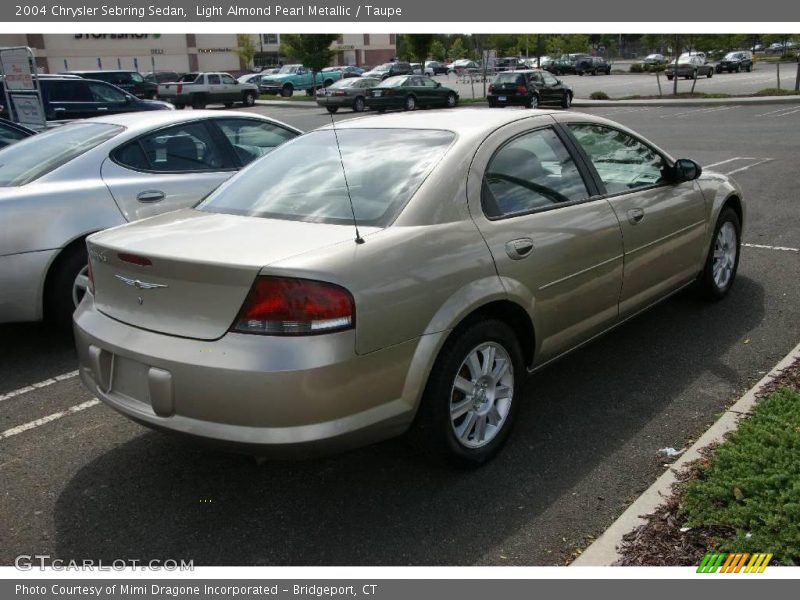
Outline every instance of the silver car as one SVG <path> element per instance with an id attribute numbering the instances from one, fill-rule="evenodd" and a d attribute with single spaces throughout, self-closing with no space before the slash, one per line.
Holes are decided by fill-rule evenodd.
<path id="1" fill-rule="evenodd" d="M 87 265 L 85 239 L 88 234 L 131 221 L 196 204 L 240 168 L 300 133 L 298 129 L 261 116 L 243 112 L 197 111 L 181 114 L 169 110 L 123 114 L 85 120 L 50 130 L 0 151 L 0 322 L 40 320 L 44 315 L 69 327 L 73 310 L 85 291 Z"/>
<path id="2" fill-rule="evenodd" d="M 350 120 L 298 137 L 242 171 L 196 207 L 148 219 L 88 237 L 93 283 L 74 317 L 82 380 L 95 396 L 144 425 L 225 443 L 264 455 L 337 449 L 401 434 L 408 430 L 428 451 L 464 465 L 478 465 L 493 455 L 506 440 L 520 403 L 526 375 L 689 285 L 712 300 L 729 292 L 737 270 L 744 206 L 741 190 L 727 176 L 706 173 L 693 160 L 675 160 L 652 143 L 613 121 L 574 112 L 464 110 L 407 113 Z"/>

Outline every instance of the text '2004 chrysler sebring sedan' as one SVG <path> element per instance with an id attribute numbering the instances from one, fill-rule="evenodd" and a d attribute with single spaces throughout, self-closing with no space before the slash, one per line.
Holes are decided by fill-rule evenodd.
<path id="1" fill-rule="evenodd" d="M 609 329 L 670 294 L 692 284 L 708 298 L 720 298 L 730 290 L 737 269 L 744 206 L 739 188 L 723 175 L 705 173 L 691 160 L 675 160 L 650 142 L 614 122 L 579 113 L 507 112 L 470 109 L 369 117 L 330 126 L 292 140 L 232 178 L 198 206 L 98 233 L 87 240 L 94 285 L 74 315 L 82 381 L 104 402 L 145 425 L 235 445 L 254 453 L 280 455 L 311 448 L 329 450 L 391 437 L 410 429 L 429 451 L 464 465 L 481 464 L 496 452 L 507 437 L 521 400 L 526 374 Z"/>

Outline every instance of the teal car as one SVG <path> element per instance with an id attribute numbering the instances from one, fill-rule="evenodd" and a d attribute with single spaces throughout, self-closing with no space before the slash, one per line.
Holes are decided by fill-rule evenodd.
<path id="1" fill-rule="evenodd" d="M 409 111 L 414 110 L 418 107 L 441 107 L 452 108 L 457 106 L 459 98 L 458 93 L 453 89 L 443 86 L 438 82 L 422 75 L 404 75 L 387 78 L 377 86 L 367 91 L 365 98 L 366 106 L 379 112 L 383 112 L 388 109 L 403 109 Z"/>
<path id="2" fill-rule="evenodd" d="M 282 66 L 277 73 L 262 77 L 259 86 L 259 91 L 263 94 L 279 94 L 285 97 L 291 97 L 296 90 L 305 91 L 310 95 L 314 87 L 327 87 L 342 77 L 342 71 L 319 71 L 314 78 L 310 69 L 300 64 Z"/>

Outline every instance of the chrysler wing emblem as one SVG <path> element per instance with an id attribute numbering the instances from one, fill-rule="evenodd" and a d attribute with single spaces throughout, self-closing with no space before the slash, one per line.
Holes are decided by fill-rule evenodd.
<path id="1" fill-rule="evenodd" d="M 165 284 L 150 283 L 142 281 L 137 279 L 133 279 L 117 274 L 114 276 L 119 280 L 126 285 L 134 287 L 137 289 L 149 289 L 166 288 L 169 286 Z"/>

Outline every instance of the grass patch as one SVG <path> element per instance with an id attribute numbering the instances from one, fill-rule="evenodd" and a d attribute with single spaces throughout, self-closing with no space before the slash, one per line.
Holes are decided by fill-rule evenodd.
<path id="1" fill-rule="evenodd" d="M 304 93 L 300 94 L 296 94 L 289 97 L 284 97 L 280 95 L 262 94 L 259 96 L 260 100 L 273 101 L 298 101 L 302 102 L 315 101 L 315 96 L 309 96 Z"/>
<path id="2" fill-rule="evenodd" d="M 765 88 L 758 91 L 753 94 L 755 96 L 777 96 L 796 95 L 800 94 L 800 92 L 792 90 L 788 90 L 780 88 Z"/>
<path id="3" fill-rule="evenodd" d="M 484 97 L 467 98 L 461 95 L 459 98 L 458 104 L 461 105 L 484 104 L 487 102 L 486 98 Z"/>
<path id="4" fill-rule="evenodd" d="M 757 405 L 752 416 L 743 420 L 737 430 L 717 448 L 710 462 L 699 464 L 694 478 L 687 481 L 677 514 L 686 526 L 695 528 L 730 529 L 731 535 L 720 538 L 718 550 L 724 552 L 772 552 L 780 563 L 790 565 L 800 564 L 800 446 L 800 394 L 797 390 L 781 389 L 771 394 Z"/>
<path id="5" fill-rule="evenodd" d="M 609 96 L 603 91 L 595 91 L 590 94 L 590 99 L 595 100 L 609 100 Z"/>
<path id="6" fill-rule="evenodd" d="M 639 100 L 637 99 L 648 100 L 653 99 L 658 100 L 680 98 L 698 98 L 703 99 L 726 98 L 735 97 L 730 94 L 722 93 L 697 92 L 693 93 L 687 92 L 680 92 L 676 95 L 667 92 L 661 96 L 655 95 L 634 95 L 617 98 L 613 100 Z M 663 86 L 666 90 L 667 86 Z"/>

